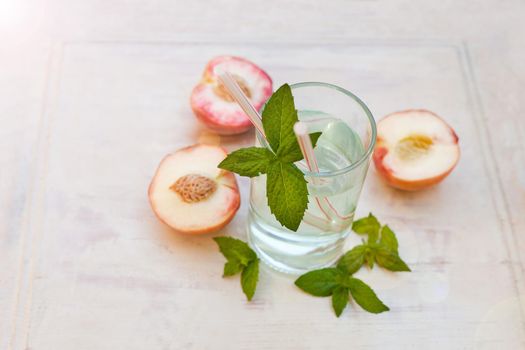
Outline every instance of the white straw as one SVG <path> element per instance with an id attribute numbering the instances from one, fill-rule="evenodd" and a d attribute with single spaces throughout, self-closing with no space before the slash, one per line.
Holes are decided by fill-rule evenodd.
<path id="1" fill-rule="evenodd" d="M 313 146 L 310 139 L 307 125 L 303 122 L 296 122 L 294 126 L 294 131 L 296 135 L 298 143 L 304 158 L 307 166 L 310 171 L 318 173 L 319 171 L 318 165 L 315 156 L 313 149 Z M 325 201 L 320 199 L 316 197 L 315 199 L 317 203 L 319 208 L 328 220 L 334 221 L 330 213 L 330 209 L 325 205 Z M 318 184 L 317 179 L 313 178 L 314 184 Z"/>
<path id="2" fill-rule="evenodd" d="M 310 139 L 307 125 L 304 122 L 300 121 L 295 123 L 294 127 L 294 131 L 296 135 L 298 142 L 304 158 L 310 171 L 315 172 L 319 172 L 317 161 L 313 150 L 313 146 Z"/>
<path id="3" fill-rule="evenodd" d="M 246 114 L 250 119 L 252 123 L 255 127 L 261 134 L 261 135 L 265 136 L 264 130 L 262 124 L 262 117 L 251 103 L 248 98 L 244 93 L 232 75 L 225 71 L 218 74 L 219 79 Z"/>
<path id="4" fill-rule="evenodd" d="M 300 121 L 294 125 L 294 130 L 302 153 L 308 168 L 311 172 L 319 173 L 319 169 L 313 146 L 311 142 L 307 123 Z M 337 223 L 342 220 L 348 219 L 351 216 L 343 216 L 338 213 L 336 209 L 327 197 L 321 197 L 323 198 L 314 197 L 321 211 L 326 217 L 326 218 L 332 222 Z M 318 179 L 314 178 L 313 180 L 314 184 L 318 184 Z"/>

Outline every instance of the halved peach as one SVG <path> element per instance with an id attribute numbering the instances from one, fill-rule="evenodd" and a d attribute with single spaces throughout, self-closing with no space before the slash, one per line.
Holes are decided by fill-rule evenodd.
<path id="1" fill-rule="evenodd" d="M 184 233 L 195 234 L 209 233 L 217 230 L 228 224 L 234 216 L 240 205 L 240 196 L 236 180 L 233 173 L 217 168 L 218 164 L 227 156 L 227 152 L 221 147 L 201 144 L 197 144 L 179 150 L 166 156 L 161 162 L 150 184 L 148 193 L 151 206 L 154 212 L 161 221 L 176 230 Z"/>
<path id="2" fill-rule="evenodd" d="M 193 89 L 190 100 L 191 106 L 197 118 L 210 129 L 222 135 L 227 135 L 243 133 L 252 127 L 251 122 L 241 108 L 233 99 L 218 79 L 218 72 L 226 71 L 233 75 L 240 87 L 251 101 L 255 108 L 259 110 L 272 94 L 272 80 L 266 72 L 253 63 L 243 58 L 231 56 L 217 56 L 206 65 L 201 82 Z"/>
<path id="3" fill-rule="evenodd" d="M 442 181 L 455 167 L 460 157 L 460 150 L 456 133 L 442 118 L 427 110 L 406 110 L 387 115 L 377 125 L 378 132 L 376 146 L 373 156 L 374 163 L 379 173 L 389 185 L 396 188 L 409 191 L 414 191 L 426 188 Z"/>

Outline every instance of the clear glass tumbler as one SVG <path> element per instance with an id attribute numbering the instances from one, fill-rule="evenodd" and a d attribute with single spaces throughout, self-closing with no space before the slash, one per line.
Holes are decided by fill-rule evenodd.
<path id="1" fill-rule="evenodd" d="M 248 225 L 248 236 L 250 244 L 258 253 L 262 260 L 275 269 L 283 272 L 297 274 L 331 265 L 337 260 L 342 253 L 344 242 L 349 233 L 358 199 L 365 179 L 376 139 L 376 126 L 373 116 L 365 104 L 351 92 L 331 84 L 316 82 L 305 82 L 291 85 L 293 96 L 300 120 L 307 124 L 310 132 L 322 131 L 314 151 L 319 168 L 319 173 L 309 171 L 304 161 L 296 162 L 297 167 L 303 172 L 308 183 L 309 201 L 308 208 L 297 231 L 293 232 L 282 226 L 271 213 L 267 203 L 266 190 L 266 176 L 262 175 L 251 179 L 250 206 Z M 269 147 L 262 135 L 258 134 L 256 140 L 256 146 Z"/>

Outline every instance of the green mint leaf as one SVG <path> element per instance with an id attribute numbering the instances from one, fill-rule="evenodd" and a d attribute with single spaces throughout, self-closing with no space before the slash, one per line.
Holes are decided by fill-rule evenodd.
<path id="1" fill-rule="evenodd" d="M 255 252 L 243 241 L 230 237 L 215 237 L 214 240 L 218 245 L 221 252 L 226 258 L 227 262 L 224 267 L 223 277 L 232 276 L 242 271 L 241 276 L 241 286 L 244 293 L 249 301 L 251 300 L 255 292 L 258 280 L 259 268 L 259 260 Z"/>
<path id="2" fill-rule="evenodd" d="M 295 285 L 307 293 L 316 296 L 323 297 L 332 295 L 333 291 L 339 284 L 337 280 L 341 273 L 338 269 L 334 268 L 323 268 L 325 269 L 314 270 L 302 275 L 295 281 Z"/>
<path id="3" fill-rule="evenodd" d="M 365 261 L 365 256 L 368 248 L 364 245 L 358 245 L 343 255 L 337 263 L 337 267 L 348 274 L 353 274 L 359 270 Z"/>
<path id="4" fill-rule="evenodd" d="M 372 243 L 376 242 L 379 235 L 380 224 L 376 218 L 370 213 L 368 217 L 362 218 L 358 220 L 353 222 L 352 226 L 352 230 L 359 234 L 368 234 L 368 242 Z"/>
<path id="5" fill-rule="evenodd" d="M 397 253 L 392 251 L 385 247 L 381 246 L 381 247 L 375 250 L 375 255 L 376 261 L 378 265 L 387 269 L 391 271 L 411 271 L 407 264 L 401 259 Z"/>
<path id="6" fill-rule="evenodd" d="M 323 132 L 314 132 L 309 135 L 312 143 L 313 148 L 315 148 L 318 140 L 322 133 Z"/>
<path id="7" fill-rule="evenodd" d="M 258 280 L 259 270 L 259 259 L 255 259 L 248 264 L 243 270 L 241 276 L 241 283 L 242 289 L 249 302 L 251 300 L 255 292 Z"/>
<path id="8" fill-rule="evenodd" d="M 381 313 L 390 309 L 380 300 L 372 289 L 366 284 L 362 281 L 356 278 L 351 278 L 349 281 L 350 292 L 353 298 L 356 302 L 359 305 L 365 310 L 372 313 Z"/>
<path id="9" fill-rule="evenodd" d="M 275 156 L 272 152 L 265 148 L 255 147 L 250 147 L 237 150 L 229 154 L 218 166 L 219 168 L 237 173 L 242 176 L 253 177 L 267 172 L 267 169 L 271 161 L 275 159 Z"/>
<path id="10" fill-rule="evenodd" d="M 372 269 L 374 265 L 375 259 L 375 251 L 373 250 L 368 250 L 365 256 L 365 259 L 366 263 L 370 269 Z"/>
<path id="11" fill-rule="evenodd" d="M 230 237 L 226 237 L 217 237 L 213 238 L 218 245 L 221 252 L 230 263 L 235 264 L 246 266 L 253 260 L 257 259 L 256 253 L 244 242 L 240 240 Z M 231 271 L 232 267 L 228 267 L 228 272 Z M 225 269 L 226 272 L 226 266 Z"/>
<path id="12" fill-rule="evenodd" d="M 222 275 L 222 277 L 226 277 L 235 275 L 242 271 L 243 267 L 241 263 L 237 261 L 228 261 L 224 266 L 224 271 Z"/>
<path id="13" fill-rule="evenodd" d="M 289 139 L 284 140 L 280 147 L 276 153 L 277 158 L 279 158 L 283 162 L 288 163 L 292 163 L 299 160 L 303 159 L 303 156 L 298 144 L 295 134 L 293 134 L 294 139 L 289 138 Z"/>
<path id="14" fill-rule="evenodd" d="M 243 266 L 240 262 L 236 261 L 228 261 L 224 266 L 223 278 L 224 277 L 232 276 L 242 271 L 243 267 Z"/>
<path id="15" fill-rule="evenodd" d="M 298 143 L 296 139 L 295 142 L 289 147 L 283 147 L 279 148 L 279 152 L 276 154 L 281 161 L 293 163 L 303 159 L 303 155 Z M 318 140 L 322 133 L 320 132 L 314 132 L 309 135 L 314 149 Z"/>
<path id="16" fill-rule="evenodd" d="M 283 146 L 286 148 L 290 147 L 296 140 L 293 130 L 294 124 L 298 121 L 297 112 L 294 105 L 294 102 L 290 86 L 288 84 L 284 84 L 276 91 L 273 94 L 265 105 L 262 115 L 262 121 L 267 140 L 275 153 Z"/>
<path id="17" fill-rule="evenodd" d="M 278 161 L 273 161 L 268 168 L 267 177 L 267 197 L 269 206 L 271 211 L 279 222 L 285 227 L 293 231 L 297 231 L 303 217 L 308 204 L 308 195 L 307 184 L 303 174 L 295 165 Z"/>
<path id="18" fill-rule="evenodd" d="M 394 232 L 390 229 L 388 225 L 384 225 L 381 230 L 381 234 L 380 243 L 387 248 L 393 252 L 397 253 L 398 251 L 398 242 Z"/>
<path id="19" fill-rule="evenodd" d="M 345 287 L 341 286 L 335 288 L 332 295 L 332 306 L 337 317 L 339 317 L 340 316 L 347 305 L 349 300 L 349 289 Z"/>

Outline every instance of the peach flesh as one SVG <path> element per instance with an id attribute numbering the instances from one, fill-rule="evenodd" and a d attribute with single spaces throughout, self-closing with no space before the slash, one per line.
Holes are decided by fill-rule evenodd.
<path id="1" fill-rule="evenodd" d="M 215 71 L 218 67 L 231 73 L 235 78 L 256 109 L 260 109 L 272 93 L 272 81 L 268 74 L 253 63 L 243 58 L 231 56 L 220 56 L 211 60 L 207 65 L 200 83 L 193 89 L 190 102 L 193 111 L 198 120 L 212 130 L 223 135 L 239 134 L 251 129 L 252 125 L 247 116 L 220 83 Z"/>
<path id="2" fill-rule="evenodd" d="M 457 136 L 452 128 L 437 115 L 427 110 L 409 110 L 389 114 L 378 123 L 378 134 L 373 158 L 376 169 L 385 182 L 395 188 L 408 191 L 415 191 L 427 188 L 438 183 L 448 176 L 457 164 L 460 154 Z"/>
<path id="3" fill-rule="evenodd" d="M 229 223 L 236 213 L 240 205 L 240 196 L 235 176 L 231 173 L 217 168 L 217 164 L 226 157 L 226 152 L 222 147 L 199 144 L 181 149 L 172 154 L 167 155 L 161 162 L 151 182 L 148 192 L 151 207 L 158 218 L 167 225 L 180 232 L 191 234 L 201 234 L 213 232 L 220 229 Z"/>

